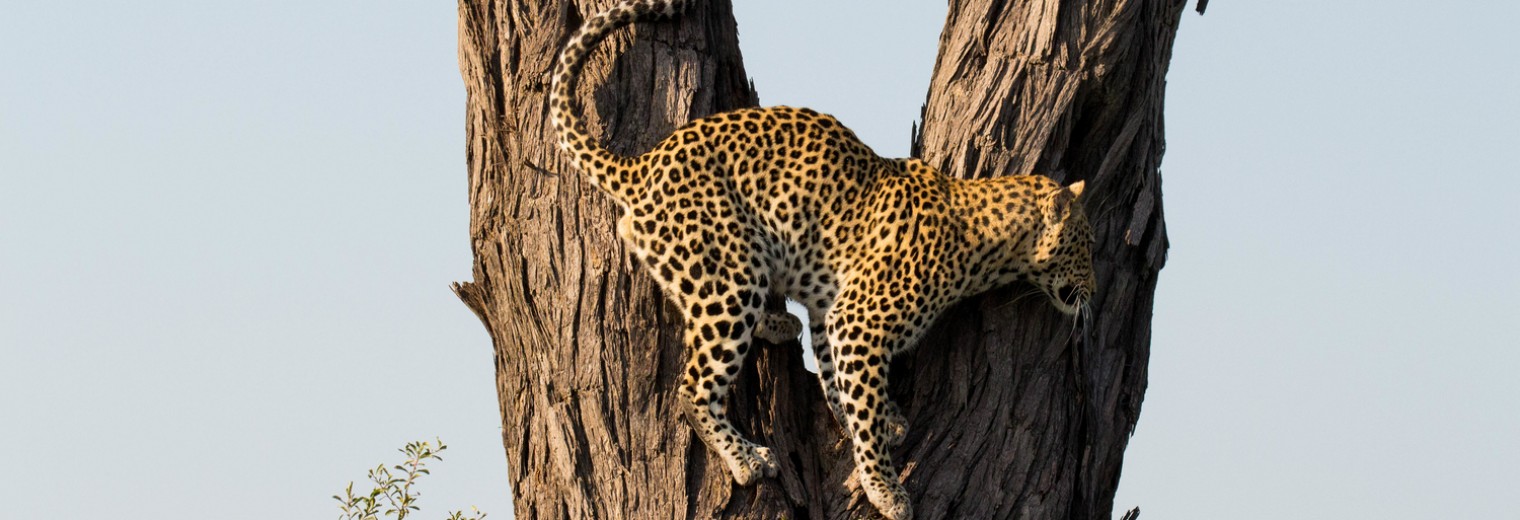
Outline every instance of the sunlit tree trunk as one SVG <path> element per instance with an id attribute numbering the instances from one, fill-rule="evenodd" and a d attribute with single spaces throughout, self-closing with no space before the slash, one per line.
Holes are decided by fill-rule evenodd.
<path id="1" fill-rule="evenodd" d="M 892 389 L 910 421 L 910 434 L 896 454 L 919 518 L 1104 518 L 1109 514 L 1124 449 L 1144 395 L 1152 294 L 1167 249 L 1159 186 L 1164 78 L 1182 2 L 1157 0 L 1013 2 L 954 0 L 951 8 L 914 152 L 950 174 L 966 177 L 1042 172 L 1066 183 L 1088 180 L 1087 208 L 1098 235 L 1099 311 L 1092 345 L 1075 341 L 1069 320 L 1017 285 L 973 299 L 950 311 L 916 353 L 897 362 Z M 675 405 L 677 379 L 686 355 L 679 339 L 680 318 L 616 238 L 614 204 L 584 181 L 557 150 L 546 114 L 547 77 L 559 47 L 581 20 L 611 2 L 460 0 L 460 68 L 467 92 L 467 151 L 475 280 L 455 286 L 460 298 L 479 316 L 493 339 L 503 435 L 518 518 L 870 518 L 875 514 L 850 480 L 851 463 L 796 343 L 759 348 L 736 387 L 729 406 L 740 430 L 778 453 L 782 475 L 749 488 L 734 487 L 722 463 L 692 434 Z M 701 2 L 679 21 L 644 24 L 616 33 L 593 54 L 580 87 L 589 121 L 610 149 L 642 153 L 683 121 L 757 102 L 743 69 L 729 2 Z"/>

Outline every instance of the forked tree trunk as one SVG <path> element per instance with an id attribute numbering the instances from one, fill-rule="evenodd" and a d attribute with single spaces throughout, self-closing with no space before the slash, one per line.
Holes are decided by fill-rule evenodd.
<path id="1" fill-rule="evenodd" d="M 1098 237 L 1095 342 L 1084 346 L 1069 333 L 1073 324 L 1038 297 L 1016 299 L 1027 287 L 1004 289 L 955 307 L 920 347 L 893 368 L 892 392 L 909 418 L 910 436 L 895 454 L 919 518 L 1107 518 L 1125 447 L 1144 393 L 1152 294 L 1166 248 L 1159 189 L 1164 79 L 1181 0 L 1037 1 L 954 0 L 951 6 L 915 152 L 953 176 L 1047 173 L 1064 182 L 1088 180 L 1087 209 Z M 778 453 L 782 476 L 740 489 L 679 416 L 675 389 L 685 358 L 678 315 L 615 237 L 615 207 L 572 169 L 558 151 L 546 116 L 547 77 L 559 47 L 582 18 L 611 5 L 613 0 L 460 0 L 460 64 L 467 91 L 467 147 L 475 281 L 455 286 L 460 298 L 480 317 L 494 341 L 504 442 L 518 518 L 870 518 L 876 515 L 850 479 L 851 462 L 796 344 L 761 347 L 738 381 L 729 406 L 740 430 Z M 589 120 L 610 148 L 625 153 L 642 153 L 687 119 L 756 103 L 742 66 L 728 1 L 699 2 L 680 21 L 644 24 L 616 33 L 593 54 L 580 87 Z"/>

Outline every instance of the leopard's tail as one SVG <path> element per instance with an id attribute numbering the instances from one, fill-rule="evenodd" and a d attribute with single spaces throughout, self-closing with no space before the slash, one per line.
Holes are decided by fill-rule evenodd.
<path id="1" fill-rule="evenodd" d="M 571 156 L 576 167 L 589 174 L 600 188 L 625 201 L 632 195 L 635 171 L 632 160 L 602 147 L 588 132 L 574 90 L 589 52 L 612 31 L 640 20 L 675 16 L 684 11 L 693 0 L 624 0 L 611 8 L 588 19 L 572 36 L 560 54 L 552 80 L 550 99 L 550 116 L 558 136 L 560 147 Z"/>

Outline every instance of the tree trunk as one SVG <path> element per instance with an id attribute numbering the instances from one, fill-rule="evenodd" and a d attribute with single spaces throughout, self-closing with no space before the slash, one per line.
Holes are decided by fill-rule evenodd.
<path id="1" fill-rule="evenodd" d="M 1071 322 L 1038 297 L 1012 302 L 1026 287 L 1009 288 L 965 303 L 950 312 L 926 341 L 893 369 L 892 390 L 910 421 L 909 439 L 895 454 L 919 518 L 1095 518 L 1108 516 L 1122 457 L 1144 390 L 1152 294 L 1166 247 L 1157 171 L 1162 151 L 1161 103 L 1166 68 L 1182 2 L 1155 0 L 1009 2 L 954 0 L 914 152 L 953 175 L 978 176 L 1038 172 L 1066 182 L 1088 180 L 1087 208 L 1097 236 L 1098 316 L 1092 345 L 1070 340 Z M 581 178 L 558 151 L 547 116 L 547 77 L 560 46 L 582 19 L 613 4 L 612 0 L 460 0 L 460 67 L 467 91 L 467 138 L 474 281 L 455 285 L 459 297 L 479 316 L 493 339 L 505 446 L 518 518 L 871 518 L 875 513 L 849 477 L 853 466 L 797 344 L 761 347 L 741 375 L 730 401 L 731 417 L 750 438 L 776 451 L 782 475 L 749 488 L 734 487 L 723 464 L 705 448 L 680 417 L 675 390 L 685 358 L 678 315 L 616 237 L 614 204 Z M 640 154 L 688 119 L 756 103 L 744 73 L 728 1 L 701 2 L 676 22 L 646 23 L 613 34 L 590 58 L 579 92 L 590 124 L 612 150 Z"/>
<path id="2" fill-rule="evenodd" d="M 919 464 L 906 480 L 920 511 L 944 511 L 942 518 L 1109 518 L 1125 449 L 1136 422 L 1145 390 L 1154 289 L 1168 247 L 1161 207 L 1159 167 L 1163 153 L 1163 96 L 1175 32 L 1184 0 L 1033 1 L 965 0 L 952 3 L 913 152 L 951 176 L 972 177 L 1039 173 L 1066 184 L 1086 180 L 1085 206 L 1095 233 L 1096 310 L 1090 344 L 1072 340 L 1072 319 L 1055 312 L 1042 296 L 1018 298 L 1030 289 L 1018 285 L 970 300 L 948 314 L 905 364 L 913 382 L 894 381 L 915 434 L 910 436 L 907 459 Z"/>

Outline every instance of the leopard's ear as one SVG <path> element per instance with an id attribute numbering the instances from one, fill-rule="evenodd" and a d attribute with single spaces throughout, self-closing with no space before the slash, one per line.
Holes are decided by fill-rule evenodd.
<path id="1" fill-rule="evenodd" d="M 1085 181 L 1080 180 L 1064 188 L 1072 193 L 1074 199 L 1080 199 L 1081 196 L 1085 187 Z"/>
<path id="2" fill-rule="evenodd" d="M 1064 220 L 1069 213 L 1072 203 L 1076 201 L 1081 191 L 1082 187 L 1079 183 L 1072 185 L 1076 188 L 1075 190 L 1065 187 L 1059 188 L 1051 192 L 1049 196 L 1052 216 L 1058 220 Z"/>

